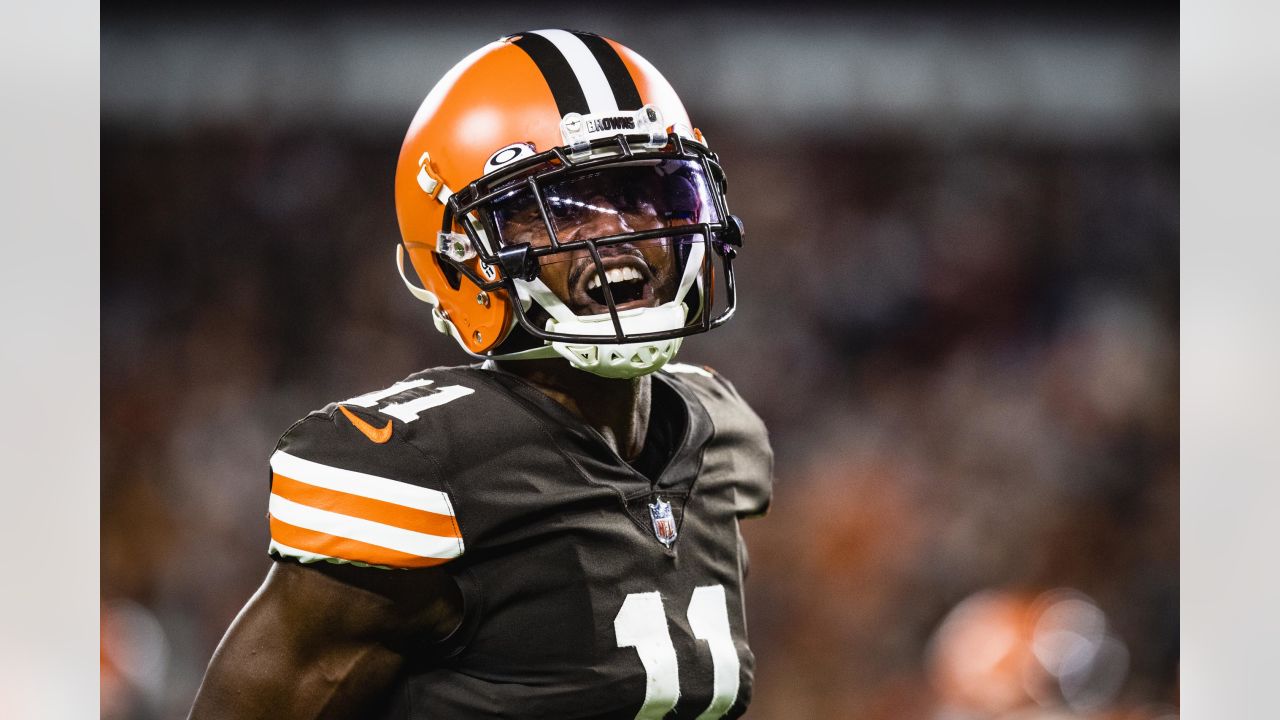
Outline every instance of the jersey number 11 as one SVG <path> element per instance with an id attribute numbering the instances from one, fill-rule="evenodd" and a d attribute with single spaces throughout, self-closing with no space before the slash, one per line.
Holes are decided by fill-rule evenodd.
<path id="1" fill-rule="evenodd" d="M 629 593 L 613 621 L 618 647 L 634 647 L 646 672 L 647 679 L 645 700 L 635 720 L 661 720 L 677 703 L 680 693 L 677 659 L 660 594 L 655 592 Z M 696 638 L 707 643 L 711 655 L 714 683 L 712 701 L 696 720 L 715 720 L 723 716 L 733 704 L 738 694 L 740 663 L 730 630 L 724 587 L 720 585 L 696 587 L 687 609 L 687 620 Z"/>

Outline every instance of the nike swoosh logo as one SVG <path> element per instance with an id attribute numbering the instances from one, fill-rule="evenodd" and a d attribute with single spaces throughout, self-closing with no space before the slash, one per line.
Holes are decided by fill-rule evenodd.
<path id="1" fill-rule="evenodd" d="M 380 428 L 375 427 L 350 411 L 344 406 L 339 406 L 339 408 L 356 429 L 366 436 L 368 439 L 377 444 L 382 444 L 387 442 L 392 436 L 392 421 L 389 419 L 384 427 Z"/>

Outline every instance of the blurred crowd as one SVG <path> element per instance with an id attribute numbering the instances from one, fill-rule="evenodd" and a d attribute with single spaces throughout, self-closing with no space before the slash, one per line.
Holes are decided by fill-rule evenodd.
<path id="1" fill-rule="evenodd" d="M 744 218 L 748 234 L 740 261 L 741 312 L 726 327 L 686 343 L 680 359 L 712 365 L 729 377 L 768 423 L 777 456 L 775 501 L 769 516 L 744 525 L 751 555 L 747 610 L 758 669 L 752 719 L 855 718 L 870 720 L 1168 720 L 1178 707 L 1178 162 L 1176 127 L 1129 144 L 1014 142 L 986 137 L 959 144 L 890 131 L 855 137 L 737 137 L 729 127 L 709 133 L 729 172 L 731 208 Z M 161 135 L 107 124 L 102 132 L 102 717 L 143 720 L 183 716 L 219 636 L 267 571 L 267 458 L 279 434 L 310 409 L 390 383 L 422 367 L 467 361 L 401 287 L 392 264 L 397 232 L 390 184 L 401 131 L 371 132 L 336 126 L 199 126 Z"/>

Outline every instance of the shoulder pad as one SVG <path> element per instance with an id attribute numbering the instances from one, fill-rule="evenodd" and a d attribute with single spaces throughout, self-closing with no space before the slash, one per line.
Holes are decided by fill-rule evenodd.
<path id="1" fill-rule="evenodd" d="M 684 375 L 695 375 L 707 378 L 712 378 L 716 376 L 713 370 L 706 366 L 700 366 L 683 363 L 670 362 L 662 366 L 661 370 L 669 374 Z"/>
<path id="2" fill-rule="evenodd" d="M 744 413 L 758 424 L 760 431 L 764 432 L 763 424 L 727 378 L 709 366 L 680 363 L 667 363 L 661 370 L 686 387 L 691 388 L 707 406 L 708 411 L 717 414 L 717 412 Z"/>
<path id="3" fill-rule="evenodd" d="M 764 423 L 726 378 L 709 367 L 675 363 L 669 363 L 661 369 L 674 381 L 689 389 L 698 399 L 707 413 L 713 426 L 713 439 L 704 453 L 701 483 L 732 483 L 735 489 L 737 514 L 742 518 L 764 515 L 771 503 L 773 455 Z"/>
<path id="4" fill-rule="evenodd" d="M 440 382 L 418 375 L 382 390 L 335 403 L 300 420 L 283 435 L 270 459 L 272 481 L 269 511 L 271 535 L 270 554 L 309 562 L 324 561 L 394 568 L 420 568 L 444 563 L 463 554 L 465 544 L 449 491 L 431 459 L 404 438 L 419 413 L 470 394 L 472 389 Z"/>

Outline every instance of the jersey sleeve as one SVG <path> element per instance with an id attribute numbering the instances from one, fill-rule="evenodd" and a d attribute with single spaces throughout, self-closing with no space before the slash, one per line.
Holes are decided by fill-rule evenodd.
<path id="1" fill-rule="evenodd" d="M 397 569 L 422 568 L 441 564 L 464 554 L 463 537 L 449 493 L 431 460 L 415 447 L 393 437 L 391 419 L 374 412 L 331 406 L 296 423 L 280 440 L 270 459 L 271 491 L 269 500 L 270 554 L 278 558 L 292 558 L 305 563 L 324 561 Z"/>

